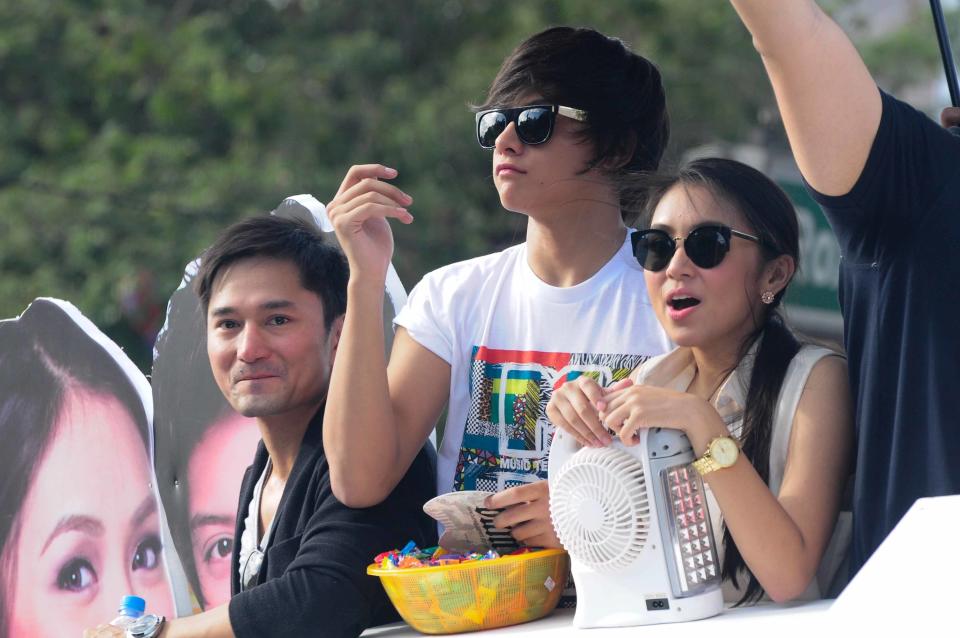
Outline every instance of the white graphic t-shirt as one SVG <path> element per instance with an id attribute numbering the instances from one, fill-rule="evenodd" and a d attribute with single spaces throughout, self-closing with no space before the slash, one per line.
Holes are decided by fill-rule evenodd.
<path id="1" fill-rule="evenodd" d="M 642 269 L 633 257 L 628 237 L 619 251 L 593 277 L 573 287 L 559 288 L 545 284 L 528 266 L 526 244 L 518 245 L 497 253 L 450 265 L 429 273 L 414 289 L 394 323 L 404 327 L 413 339 L 451 364 L 450 396 L 446 423 L 438 454 L 437 493 L 459 490 L 497 491 L 547 478 L 548 452 L 554 429 L 544 412 L 552 392 L 566 382 L 588 373 L 604 386 L 628 376 L 631 370 L 647 358 L 667 351 L 671 345 L 656 318 L 647 295 Z"/>

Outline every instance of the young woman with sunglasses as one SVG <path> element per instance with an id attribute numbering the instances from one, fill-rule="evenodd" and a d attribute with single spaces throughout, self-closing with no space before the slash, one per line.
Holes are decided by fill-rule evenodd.
<path id="1" fill-rule="evenodd" d="M 543 413 L 553 388 L 586 371 L 607 383 L 625 376 L 637 363 L 668 348 L 642 284 L 643 273 L 632 256 L 624 220 L 625 183 L 633 173 L 657 168 L 669 134 L 660 72 L 647 60 L 629 51 L 623 43 L 592 30 L 558 27 L 539 33 L 521 44 L 504 62 L 476 119 L 477 142 L 491 153 L 492 178 L 504 208 L 527 217 L 526 242 L 497 253 L 458 263 L 429 274 L 417 285 L 396 321 L 398 327 L 389 364 L 384 361 L 381 316 L 385 273 L 393 248 L 388 218 L 411 224 L 411 198 L 383 180 L 397 176 L 395 170 L 379 166 L 354 166 L 327 210 L 350 262 L 349 302 L 326 412 L 324 433 L 334 491 L 347 505 L 366 507 L 387 497 L 448 406 L 438 461 L 438 491 L 477 490 L 496 492 L 487 505 L 507 509 L 495 520 L 499 527 L 511 527 L 515 538 L 530 545 L 551 546 L 558 544 L 549 517 L 545 462 L 554 429 Z"/>
<path id="2" fill-rule="evenodd" d="M 836 522 L 851 465 L 852 435 L 851 406 L 844 359 L 829 350 L 797 341 L 777 310 L 799 261 L 798 224 L 794 209 L 782 190 L 758 171 L 728 159 L 697 160 L 655 185 L 649 201 L 650 228 L 632 235 L 635 258 L 644 266 L 647 289 L 661 323 L 678 348 L 639 366 L 628 379 L 604 388 L 586 376 L 557 390 L 547 408 L 550 420 L 585 446 L 607 445 L 617 436 L 626 445 L 636 444 L 641 428 L 664 427 L 685 431 L 698 458 L 694 464 L 708 487 L 708 500 L 716 534 L 723 530 L 721 567 L 726 600 L 746 603 L 766 595 L 775 600 L 820 597 L 834 590 L 849 540 L 849 518 Z"/>

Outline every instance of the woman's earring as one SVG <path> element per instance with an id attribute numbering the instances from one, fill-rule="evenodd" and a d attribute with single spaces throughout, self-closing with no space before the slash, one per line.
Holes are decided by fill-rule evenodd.
<path id="1" fill-rule="evenodd" d="M 775 296 L 773 292 L 769 291 L 764 291 L 761 296 L 761 300 L 764 304 L 769 305 L 773 303 Z"/>

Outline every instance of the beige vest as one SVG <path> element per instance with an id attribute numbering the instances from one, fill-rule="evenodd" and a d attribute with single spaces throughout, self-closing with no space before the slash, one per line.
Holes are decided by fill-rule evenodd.
<path id="1" fill-rule="evenodd" d="M 816 363 L 826 356 L 840 356 L 835 352 L 818 346 L 804 345 L 790 363 L 782 385 L 774 418 L 769 463 L 769 488 L 777 496 L 781 488 L 795 413 L 808 377 Z M 834 595 L 846 584 L 847 576 L 846 560 L 851 538 L 851 512 L 841 511 L 833 534 L 822 559 L 816 576 L 798 600 L 812 600 Z M 688 348 L 677 348 L 669 353 L 652 358 L 640 366 L 632 375 L 635 382 L 686 392 L 695 375 L 695 366 L 692 354 Z M 713 404 L 724 421 L 733 437 L 740 438 L 749 381 L 757 348 L 755 344 L 718 391 Z M 711 520 L 718 545 L 721 563 L 723 559 L 723 521 L 720 509 L 709 487 L 705 485 Z M 723 581 L 723 593 L 725 602 L 737 602 L 744 592 L 733 587 L 732 581 Z M 745 573 L 737 582 L 745 588 L 747 580 Z"/>

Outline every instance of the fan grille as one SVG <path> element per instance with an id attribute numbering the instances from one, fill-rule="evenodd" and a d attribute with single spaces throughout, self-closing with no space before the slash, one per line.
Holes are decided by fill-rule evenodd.
<path id="1" fill-rule="evenodd" d="M 576 559 L 596 569 L 610 571 L 625 567 L 635 560 L 643 550 L 647 540 L 650 522 L 650 513 L 644 469 L 641 462 L 622 449 L 610 448 L 584 448 L 571 457 L 561 470 L 551 487 L 551 516 L 559 538 L 565 549 Z"/>

